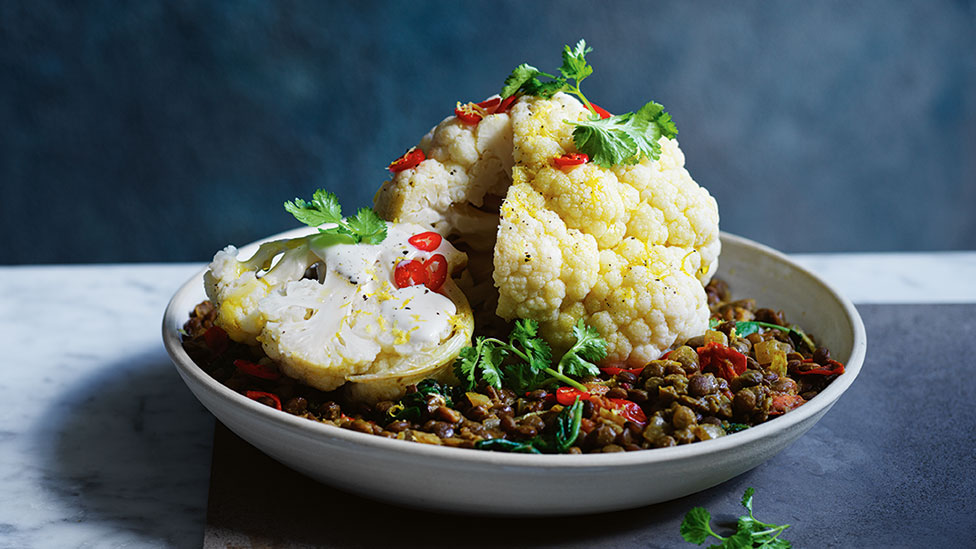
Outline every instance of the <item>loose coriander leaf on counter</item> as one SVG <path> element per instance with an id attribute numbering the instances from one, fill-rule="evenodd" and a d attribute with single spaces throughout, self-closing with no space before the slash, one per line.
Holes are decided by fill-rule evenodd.
<path id="1" fill-rule="evenodd" d="M 680 532 L 682 536 L 686 541 L 700 545 L 705 542 L 708 537 L 713 534 L 710 525 L 711 515 L 707 510 L 701 507 L 693 507 L 685 516 L 680 527 Z"/>
<path id="2" fill-rule="evenodd" d="M 711 545 L 710 548 L 729 549 L 751 549 L 755 547 L 770 549 L 789 549 L 791 544 L 778 536 L 790 525 L 776 525 L 759 521 L 754 517 L 752 508 L 754 489 L 750 487 L 745 490 L 741 502 L 749 514 L 737 518 L 736 530 L 732 535 L 725 537 L 720 535 L 713 530 L 710 523 L 711 517 L 710 513 L 702 507 L 695 507 L 686 514 L 680 528 L 681 536 L 688 542 L 700 545 L 710 537 L 718 539 L 721 543 L 717 545 Z"/>

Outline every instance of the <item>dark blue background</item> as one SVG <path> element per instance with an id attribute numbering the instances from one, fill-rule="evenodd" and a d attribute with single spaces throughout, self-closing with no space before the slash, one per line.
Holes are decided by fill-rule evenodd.
<path id="1" fill-rule="evenodd" d="M 148 1 L 134 2 L 2 2 L 0 10 L 0 263 L 207 261 L 225 243 L 241 244 L 296 225 L 280 204 L 322 186 L 338 193 L 347 211 L 368 203 L 386 175 L 385 166 L 452 111 L 455 101 L 478 100 L 496 92 L 511 69 L 523 60 L 548 71 L 558 66 L 560 46 L 584 36 L 595 50 L 589 57 L 597 72 L 584 85 L 588 96 L 613 112 L 632 111 L 651 98 L 663 103 L 675 119 L 691 174 L 719 199 L 723 228 L 788 251 L 909 250 L 976 249 L 976 8 L 972 1 L 688 2 L 286 2 Z"/>

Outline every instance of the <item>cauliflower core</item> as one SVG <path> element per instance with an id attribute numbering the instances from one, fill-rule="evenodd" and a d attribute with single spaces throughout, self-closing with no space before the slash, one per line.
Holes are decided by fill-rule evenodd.
<path id="1" fill-rule="evenodd" d="M 452 375 L 448 366 L 463 347 L 469 344 L 473 328 L 473 316 L 465 297 L 449 276 L 437 293 L 421 283 L 403 287 L 395 281 L 395 271 L 400 262 L 424 262 L 441 254 L 447 262 L 447 270 L 463 268 L 466 257 L 445 240 L 435 250 L 423 251 L 408 243 L 410 236 L 427 231 L 418 225 L 390 224 L 387 238 L 380 244 L 338 244 L 316 236 L 264 243 L 249 261 L 239 261 L 233 245 L 217 253 L 204 278 L 208 295 L 218 310 L 216 322 L 236 341 L 261 345 L 269 357 L 277 362 L 286 375 L 323 390 L 332 390 L 346 384 L 353 397 L 364 401 L 397 398 L 408 384 L 430 377 L 444 380 Z"/>
<path id="2" fill-rule="evenodd" d="M 661 158 L 607 169 L 591 163 L 564 169 L 553 168 L 552 159 L 576 151 L 569 122 L 585 119 L 590 113 L 575 99 L 559 92 L 551 99 L 521 97 L 508 113 L 488 115 L 477 125 L 467 125 L 452 116 L 433 129 L 420 143 L 428 158 L 415 168 L 398 173 L 382 186 L 375 199 L 377 212 L 386 219 L 430 225 L 469 247 L 474 268 L 478 251 L 491 250 L 491 267 L 471 270 L 472 288 L 476 290 L 475 308 L 489 309 L 501 319 L 527 318 L 539 321 L 542 334 L 557 351 L 572 345 L 572 326 L 581 318 L 597 329 L 610 345 L 605 362 L 642 365 L 678 342 L 705 331 L 709 312 L 703 286 L 715 272 L 720 249 L 717 205 L 713 198 L 690 177 L 677 141 L 661 137 Z M 505 197 L 497 214 L 490 206 L 492 195 Z M 489 271 L 493 289 L 485 283 Z"/>

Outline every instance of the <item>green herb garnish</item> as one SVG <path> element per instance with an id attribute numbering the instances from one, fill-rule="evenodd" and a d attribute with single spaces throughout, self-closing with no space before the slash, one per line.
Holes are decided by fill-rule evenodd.
<path id="1" fill-rule="evenodd" d="M 495 338 L 477 337 L 474 346 L 462 349 L 454 364 L 454 371 L 465 389 L 471 391 L 481 380 L 499 390 L 504 386 L 521 392 L 561 382 L 583 391 L 587 388 L 569 376 L 599 375 L 599 370 L 595 363 L 606 356 L 607 344 L 595 329 L 588 327 L 581 318 L 572 329 L 577 341 L 560 359 L 553 369 L 551 348 L 538 334 L 538 323 L 533 320 L 516 320 L 507 342 Z"/>
<path id="2" fill-rule="evenodd" d="M 349 239 L 354 243 L 379 244 L 387 237 L 387 224 L 370 208 L 361 208 L 354 217 L 342 218 L 341 207 L 335 194 L 321 189 L 314 192 L 312 200 L 308 202 L 299 198 L 284 203 L 285 209 L 297 218 L 301 222 L 314 228 L 326 223 L 335 223 L 336 227 L 325 229 L 319 229 L 320 234 L 335 235 Z"/>
<path id="3" fill-rule="evenodd" d="M 778 536 L 791 525 L 777 525 L 761 522 L 754 517 L 752 507 L 754 488 L 748 487 L 743 495 L 741 503 L 749 513 L 738 518 L 736 531 L 732 535 L 724 537 L 714 532 L 711 527 L 711 515 L 707 510 L 701 507 L 695 507 L 686 514 L 680 528 L 680 532 L 684 540 L 701 546 L 710 536 L 717 539 L 722 543 L 709 546 L 709 549 L 751 549 L 755 548 L 778 549 L 787 549 L 793 546 L 788 542 Z"/>
<path id="4" fill-rule="evenodd" d="M 515 68 L 506 80 L 501 92 L 502 99 L 518 93 L 522 93 L 548 98 L 561 91 L 572 94 L 579 98 L 591 113 L 590 119 L 573 123 L 576 127 L 573 132 L 574 141 L 579 152 L 586 153 L 595 164 L 607 168 L 619 164 L 637 164 L 644 156 L 656 161 L 660 155 L 659 137 L 674 138 L 678 131 L 670 116 L 661 105 L 652 101 L 647 103 L 638 111 L 602 118 L 580 89 L 580 83 L 594 71 L 586 61 L 585 54 L 593 50 L 581 39 L 573 49 L 565 45 L 562 55 L 563 62 L 559 70 L 559 76 L 543 72 L 528 64 L 522 64 Z"/>

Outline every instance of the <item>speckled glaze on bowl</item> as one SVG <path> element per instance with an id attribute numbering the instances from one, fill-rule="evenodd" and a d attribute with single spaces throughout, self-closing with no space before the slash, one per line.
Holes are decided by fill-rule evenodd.
<path id="1" fill-rule="evenodd" d="M 864 327 L 854 306 L 825 282 L 776 251 L 743 238 L 723 233 L 719 275 L 729 283 L 735 296 L 754 297 L 760 305 L 783 310 L 789 319 L 817 336 L 846 367 L 846 371 L 824 391 L 798 409 L 756 427 L 718 439 L 676 447 L 624 453 L 581 455 L 522 455 L 452 448 L 388 439 L 322 424 L 280 412 L 251 400 L 223 386 L 194 364 L 180 345 L 179 332 L 193 306 L 204 299 L 202 271 L 185 283 L 174 295 L 165 313 L 162 329 L 164 344 L 181 376 L 199 401 L 236 434 L 278 461 L 314 479 L 354 493 L 408 506 L 463 513 L 506 515 L 563 515 L 618 510 L 661 502 L 704 490 L 749 470 L 777 454 L 816 424 L 859 375 L 867 348 Z M 300 235 L 303 229 L 276 235 L 273 239 Z M 257 243 L 241 248 L 245 258 L 257 248 Z"/>

